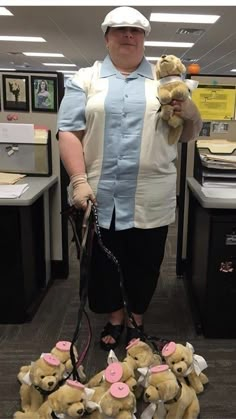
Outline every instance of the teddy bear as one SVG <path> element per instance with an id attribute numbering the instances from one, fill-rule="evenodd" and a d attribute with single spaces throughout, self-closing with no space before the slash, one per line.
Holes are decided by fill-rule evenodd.
<path id="1" fill-rule="evenodd" d="M 126 362 L 133 367 L 134 370 L 137 370 L 138 368 L 151 366 L 158 365 L 162 362 L 161 358 L 158 354 L 153 352 L 152 348 L 145 342 L 141 341 L 138 337 L 138 339 L 136 339 L 132 342 L 126 347 L 126 356 L 123 361 Z"/>
<path id="2" fill-rule="evenodd" d="M 60 360 L 65 366 L 65 372 L 66 378 L 68 378 L 72 372 L 73 368 L 70 354 L 71 342 L 69 341 L 58 341 L 55 346 L 50 352 Z M 79 377 L 81 383 L 85 383 L 86 379 L 86 375 L 85 375 L 83 366 L 81 365 L 77 369 Z M 75 360 L 75 362 L 77 362 L 79 358 L 77 350 L 75 346 L 73 344 L 73 352 Z"/>
<path id="3" fill-rule="evenodd" d="M 179 58 L 173 55 L 162 55 L 156 65 L 156 76 L 159 81 L 158 88 L 158 96 L 161 106 L 160 117 L 167 122 L 170 127 L 168 139 L 168 143 L 171 145 L 176 144 L 181 135 L 183 128 L 183 119 L 174 113 L 171 103 L 173 100 L 184 101 L 190 96 L 188 85 L 184 81 L 181 76 L 186 70 L 184 65 Z"/>
<path id="4" fill-rule="evenodd" d="M 203 392 L 204 388 L 204 384 L 209 382 L 208 378 L 202 371 L 207 368 L 207 364 L 205 360 L 202 356 L 194 354 L 194 349 L 192 345 L 187 342 L 185 346 L 179 343 L 170 342 L 164 346 L 162 350 L 162 355 L 166 363 L 169 367 L 174 373 L 178 379 L 186 379 L 197 394 Z"/>
<path id="5" fill-rule="evenodd" d="M 140 340 L 140 338 L 137 338 L 130 343 L 126 348 L 126 356 L 123 361 L 123 364 L 128 364 L 134 371 L 137 384 L 131 389 L 134 393 L 137 400 L 142 396 L 143 392 L 145 379 L 145 375 L 148 371 L 148 367 L 158 365 L 162 362 L 161 358 L 158 354 L 153 352 L 152 348 L 145 342 Z M 143 368 L 142 370 L 142 374 L 140 373 L 139 368 Z"/>
<path id="6" fill-rule="evenodd" d="M 70 353 L 71 342 L 67 341 L 58 341 L 55 346 L 54 346 L 50 352 L 51 354 L 55 356 L 65 365 L 65 369 L 64 378 L 69 378 L 69 377 L 72 372 L 73 368 Z M 18 380 L 21 384 L 23 383 L 23 379 L 26 374 L 29 370 L 30 369 L 30 365 L 26 365 L 21 367 L 19 372 L 17 376 Z M 78 374 L 81 382 L 84 383 L 86 380 L 86 375 L 85 375 L 83 366 L 82 365 L 78 367 Z M 78 360 L 78 353 L 76 348 L 73 344 L 73 351 L 76 363 Z"/>
<path id="7" fill-rule="evenodd" d="M 90 419 L 108 419 L 108 417 L 114 419 L 135 419 L 134 413 L 136 410 L 136 399 L 134 395 L 130 390 L 127 384 L 120 382 L 114 382 L 106 392 L 102 394 L 99 400 L 97 398 L 97 404 L 98 408 L 90 414 Z"/>
<path id="8" fill-rule="evenodd" d="M 65 371 L 65 366 L 58 359 L 50 353 L 48 354 L 43 354 L 39 359 L 32 363 L 29 370 L 26 374 L 22 379 L 23 383 L 22 382 L 20 389 L 21 405 L 23 412 L 36 412 L 44 401 L 45 397 L 49 395 L 52 392 L 56 390 L 63 378 Z"/>
<path id="9" fill-rule="evenodd" d="M 107 359 L 108 365 L 106 369 L 101 371 L 89 380 L 87 386 L 94 390 L 92 401 L 87 408 L 87 413 L 90 413 L 92 419 L 99 418 L 100 402 L 103 398 L 104 395 L 114 383 L 119 382 L 125 383 L 132 392 L 135 390 L 137 383 L 134 372 L 133 368 L 126 362 L 120 362 L 113 351 L 114 350 L 110 350 L 109 354 Z"/>
<path id="10" fill-rule="evenodd" d="M 13 419 L 52 419 L 52 417 L 57 417 L 68 419 L 70 418 L 77 419 L 81 417 L 85 414 L 87 401 L 91 398 L 92 395 L 91 390 L 85 388 L 85 386 L 77 381 L 72 380 L 68 379 L 60 388 L 48 396 L 47 400 L 41 405 L 37 412 L 16 412 Z"/>
<path id="11" fill-rule="evenodd" d="M 112 383 L 116 381 L 120 381 L 126 383 L 129 387 L 131 391 L 135 391 L 134 390 L 137 384 L 136 380 L 133 366 L 126 362 L 120 362 L 116 356 L 113 350 L 110 350 L 107 360 L 108 366 L 106 369 L 101 371 L 94 376 L 88 381 L 87 385 L 89 388 L 93 388 L 101 386 L 106 390 L 110 387 Z"/>
<path id="12" fill-rule="evenodd" d="M 199 416 L 200 410 L 199 402 L 195 391 L 185 383 L 180 383 L 167 364 L 164 364 L 150 368 L 146 388 L 144 395 L 144 400 L 150 404 L 148 406 L 141 415 L 141 419 L 157 419 L 161 417 L 171 419 L 195 419 Z"/>

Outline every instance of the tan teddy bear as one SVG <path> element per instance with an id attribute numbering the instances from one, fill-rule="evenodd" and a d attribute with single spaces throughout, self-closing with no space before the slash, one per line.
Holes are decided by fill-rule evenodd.
<path id="1" fill-rule="evenodd" d="M 98 409 L 91 414 L 90 419 L 107 419 L 108 417 L 114 419 L 135 419 L 134 413 L 136 410 L 136 400 L 134 394 L 130 390 L 127 384 L 120 382 L 114 382 L 111 386 L 103 395 L 102 393 L 100 400 L 97 401 Z"/>
<path id="2" fill-rule="evenodd" d="M 144 400 L 150 404 L 141 415 L 141 419 L 157 419 L 160 417 L 171 419 L 195 419 L 199 416 L 200 410 L 199 402 L 195 391 L 184 383 L 179 383 L 176 377 L 167 365 L 162 364 L 162 365 L 157 366 L 150 369 L 147 383 L 147 387 L 144 394 Z"/>
<path id="3" fill-rule="evenodd" d="M 126 356 L 123 361 L 129 363 L 133 368 L 135 370 L 142 367 L 147 367 L 151 366 L 158 365 L 161 363 L 161 358 L 158 354 L 154 353 L 152 349 L 147 343 L 140 340 L 141 339 L 135 339 L 131 344 L 126 347 Z"/>
<path id="4" fill-rule="evenodd" d="M 69 341 L 58 341 L 55 346 L 50 352 L 58 358 L 65 366 L 65 372 L 66 378 L 69 377 L 72 372 L 73 368 L 70 354 L 71 342 Z M 85 375 L 83 366 L 81 364 L 78 368 L 78 372 L 79 378 L 81 383 L 85 383 L 86 379 L 86 375 Z M 73 353 L 75 358 L 75 362 L 77 362 L 79 357 L 78 354 L 76 347 L 73 344 Z"/>
<path id="5" fill-rule="evenodd" d="M 67 341 L 58 341 L 55 346 L 50 352 L 53 355 L 57 357 L 60 361 L 62 363 L 65 365 L 65 369 L 64 378 L 69 378 L 69 377 L 72 372 L 73 366 L 72 368 L 72 363 L 70 355 L 70 352 L 71 342 Z M 26 365 L 21 367 L 17 377 L 20 383 L 23 383 L 23 379 L 25 375 L 30 369 L 30 365 Z M 83 366 L 82 365 L 78 367 L 78 374 L 81 382 L 84 383 L 86 380 L 86 375 L 85 375 Z M 77 350 L 75 346 L 73 346 L 73 351 L 76 363 L 78 360 L 78 354 Z"/>
<path id="6" fill-rule="evenodd" d="M 152 348 L 145 342 L 142 341 L 138 338 L 126 347 L 126 356 L 123 362 L 125 362 L 131 366 L 135 372 L 135 377 L 137 381 L 137 385 L 133 390 L 136 397 L 138 400 L 142 396 L 145 383 L 145 376 L 147 373 L 149 367 L 161 364 L 161 358 L 158 354 L 153 352 Z M 138 368 L 142 368 L 142 373 L 141 375 Z"/>
<path id="7" fill-rule="evenodd" d="M 159 81 L 158 93 L 158 97 L 162 106 L 161 105 L 160 117 L 167 122 L 170 127 L 168 141 L 170 145 L 175 144 L 179 139 L 181 135 L 183 128 L 183 119 L 174 113 L 171 103 L 173 100 L 184 101 L 189 97 L 189 90 L 187 85 L 180 76 L 187 70 L 184 65 L 179 58 L 173 55 L 162 55 L 160 59 L 156 65 L 156 74 Z"/>
<path id="8" fill-rule="evenodd" d="M 65 371 L 65 367 L 56 357 L 49 353 L 50 354 L 45 354 L 37 360 L 31 365 L 29 370 L 26 375 L 22 378 L 23 382 L 20 387 L 21 407 L 24 412 L 36 412 L 42 404 L 47 396 L 56 389 L 63 377 Z"/>
<path id="9" fill-rule="evenodd" d="M 194 349 L 192 345 L 186 342 L 186 346 L 180 344 L 176 344 L 175 342 L 171 342 L 164 346 L 162 351 L 162 355 L 169 367 L 174 373 L 178 379 L 182 379 L 183 382 L 183 378 L 187 379 L 189 383 L 198 394 L 204 391 L 204 384 L 208 383 L 208 378 L 202 371 L 207 368 L 207 364 L 205 360 L 202 356 L 194 354 Z"/>
<path id="10" fill-rule="evenodd" d="M 88 381 L 87 385 L 90 389 L 98 386 L 102 386 L 106 391 L 110 387 L 112 383 L 116 381 L 120 381 L 126 383 L 129 387 L 132 392 L 137 384 L 135 377 L 134 369 L 132 365 L 126 362 L 120 362 L 116 356 L 113 350 L 111 350 L 108 355 L 107 361 L 109 365 L 106 369 L 101 371 L 98 373 Z"/>
<path id="11" fill-rule="evenodd" d="M 24 413 L 20 412 L 16 412 L 13 419 L 52 419 L 52 417 L 58 417 L 68 419 L 70 418 L 77 419 L 83 416 L 86 410 L 86 406 L 87 400 L 92 396 L 87 391 L 91 392 L 91 390 L 86 389 L 83 384 L 82 384 L 77 381 L 68 380 L 61 387 L 50 395 L 48 397 L 47 401 L 44 402 L 38 410 L 37 412 L 28 412 Z"/>

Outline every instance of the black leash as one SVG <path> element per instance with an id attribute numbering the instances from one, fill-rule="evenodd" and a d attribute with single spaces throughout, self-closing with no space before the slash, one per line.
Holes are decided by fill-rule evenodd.
<path id="1" fill-rule="evenodd" d="M 78 210 L 71 206 L 68 210 L 63 213 L 63 214 L 67 215 L 72 228 L 77 251 L 77 255 L 80 261 L 80 303 L 77 318 L 77 322 L 74 334 L 71 342 L 70 351 L 70 355 L 72 366 L 72 371 L 65 380 L 69 378 L 72 373 L 73 380 L 81 381 L 80 380 L 78 368 L 82 363 L 88 351 L 91 342 L 92 330 L 89 317 L 85 309 L 88 293 L 88 286 L 90 271 L 90 261 L 92 245 L 92 237 L 94 233 L 94 224 L 91 211 L 89 212 L 88 217 L 85 224 L 84 220 L 87 215 L 87 212 L 83 212 Z M 77 360 L 75 359 L 74 348 L 78 339 L 81 322 L 83 315 L 86 317 L 89 333 L 89 337 L 85 348 Z M 90 211 L 91 209 L 91 203 L 90 206 Z"/>
<path id="2" fill-rule="evenodd" d="M 135 329 L 140 339 L 150 344 L 155 352 L 161 355 L 161 353 L 163 346 L 171 341 L 169 340 L 154 336 L 147 335 L 144 331 L 140 330 L 129 307 L 127 295 L 124 284 L 124 280 L 122 270 L 119 261 L 107 247 L 103 243 L 98 219 L 97 208 L 89 201 L 88 205 L 90 205 L 89 214 L 84 225 L 84 219 L 86 215 L 83 211 L 71 207 L 63 213 L 67 215 L 72 227 L 75 242 L 77 250 L 77 254 L 80 261 L 80 304 L 78 312 L 76 328 L 72 340 L 72 344 L 70 348 L 70 355 L 73 368 L 72 373 L 74 380 L 80 381 L 80 378 L 77 369 L 85 357 L 89 348 L 92 334 L 90 321 L 87 313 L 85 310 L 88 294 L 88 285 L 90 273 L 90 264 L 92 247 L 93 235 L 96 229 L 98 243 L 109 259 L 115 264 L 120 277 L 120 285 L 125 309 L 128 315 L 129 320 Z M 80 326 L 83 314 L 86 316 L 89 330 L 89 338 L 85 349 L 77 362 L 73 350 L 79 335 Z M 85 230 L 83 235 L 83 228 Z"/>

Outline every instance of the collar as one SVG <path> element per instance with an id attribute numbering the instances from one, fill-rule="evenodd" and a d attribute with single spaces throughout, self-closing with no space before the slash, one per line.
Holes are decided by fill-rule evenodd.
<path id="1" fill-rule="evenodd" d="M 54 419 L 63 419 L 61 418 L 66 419 L 67 415 L 66 417 L 65 414 L 58 414 L 60 413 L 56 414 L 53 410 L 51 413 L 51 418 Z"/>
<path id="2" fill-rule="evenodd" d="M 137 69 L 129 75 L 126 77 L 131 79 L 138 78 L 138 76 L 147 77 L 145 78 L 154 79 L 150 63 L 147 61 L 145 57 L 143 57 L 143 59 Z M 122 76 L 120 72 L 116 69 L 111 60 L 109 55 L 107 55 L 103 62 L 102 61 L 100 76 L 102 78 L 109 77 L 113 75 L 115 75 L 119 78 L 123 78 L 125 76 Z"/>
<path id="3" fill-rule="evenodd" d="M 52 390 L 44 390 L 38 386 L 34 385 L 34 388 L 43 396 L 47 396 L 56 391 L 59 387 L 59 382 L 56 387 Z"/>
<path id="4" fill-rule="evenodd" d="M 166 401 L 164 401 L 164 404 L 171 404 L 177 402 L 181 396 L 182 392 L 182 386 L 181 384 L 177 379 L 179 387 L 178 391 L 176 395 L 173 399 Z"/>
<path id="5" fill-rule="evenodd" d="M 161 85 L 177 81 L 183 81 L 183 80 L 180 76 L 176 75 L 172 75 L 174 76 L 167 76 L 162 78 L 158 80 L 160 85 Z"/>

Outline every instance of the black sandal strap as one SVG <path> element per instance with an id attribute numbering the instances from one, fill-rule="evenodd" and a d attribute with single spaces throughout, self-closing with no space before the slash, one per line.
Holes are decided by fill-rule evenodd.
<path id="1" fill-rule="evenodd" d="M 144 329 L 143 325 L 140 325 L 135 328 L 129 327 L 127 327 L 126 342 L 127 346 L 133 339 L 141 338 L 139 339 L 143 340 Z"/>
<path id="2" fill-rule="evenodd" d="M 102 332 L 101 333 L 101 338 L 105 337 L 106 336 L 110 336 L 116 341 L 118 341 L 123 331 L 124 327 L 124 324 L 114 325 L 109 322 L 105 325 L 105 326 Z"/>

